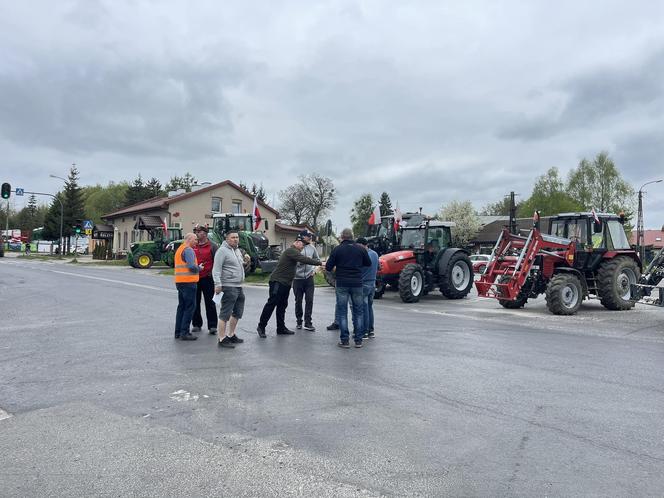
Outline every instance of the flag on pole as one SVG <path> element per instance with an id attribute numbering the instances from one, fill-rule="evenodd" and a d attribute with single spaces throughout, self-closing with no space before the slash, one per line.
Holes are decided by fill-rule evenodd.
<path id="1" fill-rule="evenodd" d="M 368 224 L 371 225 L 377 225 L 381 224 L 381 218 L 379 206 L 377 203 L 369 219 Z"/>
<path id="2" fill-rule="evenodd" d="M 594 206 L 591 211 L 591 213 L 595 222 L 598 223 L 600 223 L 600 221 L 598 217 L 594 208 Z"/>
<path id="3" fill-rule="evenodd" d="M 262 219 L 259 208 L 258 207 L 257 200 L 257 196 L 255 196 L 254 199 L 252 211 L 252 215 L 254 219 L 254 231 L 258 230 L 259 227 L 262 220 Z"/>
<path id="4" fill-rule="evenodd" d="M 394 229 L 395 233 L 401 226 L 402 220 L 402 214 L 397 201 L 397 203 L 394 212 Z"/>
<path id="5" fill-rule="evenodd" d="M 169 233 L 166 221 L 166 218 L 164 218 L 162 227 L 163 227 L 164 234 L 164 238 L 167 239 L 169 238 Z"/>

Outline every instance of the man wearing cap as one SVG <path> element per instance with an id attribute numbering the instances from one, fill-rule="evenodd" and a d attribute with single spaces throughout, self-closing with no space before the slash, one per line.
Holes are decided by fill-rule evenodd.
<path id="1" fill-rule="evenodd" d="M 291 286 L 295 275 L 296 265 L 300 263 L 317 266 L 321 265 L 320 260 L 307 257 L 301 254 L 304 244 L 303 238 L 299 235 L 292 246 L 283 252 L 273 272 L 271 273 L 269 281 L 269 295 L 268 300 L 262 311 L 257 329 L 260 338 L 266 338 L 266 333 L 265 329 L 276 306 L 277 335 L 291 335 L 295 333 L 288 329 L 285 324 L 285 312 L 288 304 L 288 300 Z"/>
<path id="2" fill-rule="evenodd" d="M 362 274 L 363 285 L 364 331 L 363 339 L 374 338 L 374 326 L 373 303 L 376 281 L 376 276 L 379 264 L 379 258 L 377 253 L 372 249 L 368 247 L 368 240 L 364 237 L 359 237 L 356 242 L 366 249 L 371 262 L 371 266 L 363 267 Z"/>
<path id="3" fill-rule="evenodd" d="M 192 331 L 197 332 L 201 330 L 203 323 L 201 312 L 201 305 L 202 297 L 205 302 L 205 307 L 208 330 L 211 335 L 216 334 L 218 322 L 216 306 L 213 300 L 215 286 L 212 275 L 213 264 L 215 255 L 218 248 L 217 245 L 208 239 L 208 227 L 201 225 L 196 225 L 193 230 L 197 237 L 197 245 L 193 248 L 198 262 L 202 266 L 199 276 L 199 280 L 197 285 L 196 304 L 192 321 Z"/>
<path id="4" fill-rule="evenodd" d="M 295 313 L 297 324 L 297 329 L 301 329 L 303 325 L 303 309 L 302 305 L 303 297 L 305 302 L 304 317 L 304 329 L 310 331 L 315 331 L 312 321 L 312 315 L 314 291 L 314 280 L 315 266 L 302 263 L 297 263 L 293 285 L 293 290 L 295 298 Z M 301 254 L 312 259 L 320 259 L 316 249 L 311 243 L 313 234 L 304 229 L 299 235 L 304 245 Z"/>

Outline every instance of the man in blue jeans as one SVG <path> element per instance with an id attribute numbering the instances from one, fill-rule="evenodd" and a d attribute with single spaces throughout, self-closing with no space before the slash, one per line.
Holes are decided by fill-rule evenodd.
<path id="1" fill-rule="evenodd" d="M 363 280 L 363 298 L 364 320 L 364 339 L 370 338 L 374 338 L 374 325 L 373 304 L 376 276 L 379 263 L 379 258 L 377 253 L 367 246 L 368 240 L 363 237 L 357 238 L 357 243 L 365 248 L 371 261 L 371 266 L 363 268 L 362 278 Z"/>
<path id="2" fill-rule="evenodd" d="M 341 233 L 341 243 L 333 249 L 326 263 L 326 271 L 333 271 L 336 267 L 336 320 L 340 328 L 340 341 L 337 346 L 344 348 L 349 348 L 348 306 L 350 299 L 352 306 L 355 348 L 361 348 L 364 332 L 363 318 L 364 314 L 363 303 L 363 286 L 362 275 L 363 267 L 371 267 L 371 261 L 365 248 L 353 242 L 353 234 L 351 229 L 345 228 Z"/>

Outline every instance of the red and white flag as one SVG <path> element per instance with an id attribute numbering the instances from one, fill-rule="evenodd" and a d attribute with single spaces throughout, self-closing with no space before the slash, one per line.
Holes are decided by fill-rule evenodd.
<path id="1" fill-rule="evenodd" d="M 164 234 L 164 238 L 167 239 L 169 238 L 169 233 L 166 221 L 166 218 L 164 218 L 162 227 L 163 227 Z"/>
<path id="2" fill-rule="evenodd" d="M 380 210 L 378 205 L 376 205 L 368 221 L 369 226 L 370 225 L 377 225 L 381 224 L 381 219 Z"/>
<path id="3" fill-rule="evenodd" d="M 258 207 L 257 200 L 257 196 L 255 196 L 254 199 L 252 211 L 252 215 L 254 219 L 254 231 L 258 230 L 259 227 L 262 220 L 262 219 L 259 208 Z"/>
<path id="4" fill-rule="evenodd" d="M 598 223 L 600 223 L 600 219 L 598 217 L 594 208 L 594 206 L 591 211 L 591 213 L 595 222 Z"/>
<path id="5" fill-rule="evenodd" d="M 402 219 L 402 214 L 398 204 L 397 202 L 394 212 L 394 230 L 396 231 L 401 227 Z"/>

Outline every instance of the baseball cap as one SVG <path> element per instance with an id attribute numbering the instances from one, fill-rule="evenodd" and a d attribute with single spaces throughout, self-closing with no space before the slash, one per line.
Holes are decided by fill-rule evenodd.
<path id="1" fill-rule="evenodd" d="M 208 227 L 204 226 L 205 225 L 196 224 L 193 229 L 194 232 L 203 231 L 206 233 L 208 233 Z"/>
<path id="2" fill-rule="evenodd" d="M 298 237 L 312 237 L 313 234 L 306 229 L 302 231 L 298 234 Z"/>
<path id="3" fill-rule="evenodd" d="M 360 237 L 356 239 L 356 243 L 364 245 L 367 245 L 368 241 L 365 237 Z"/>

